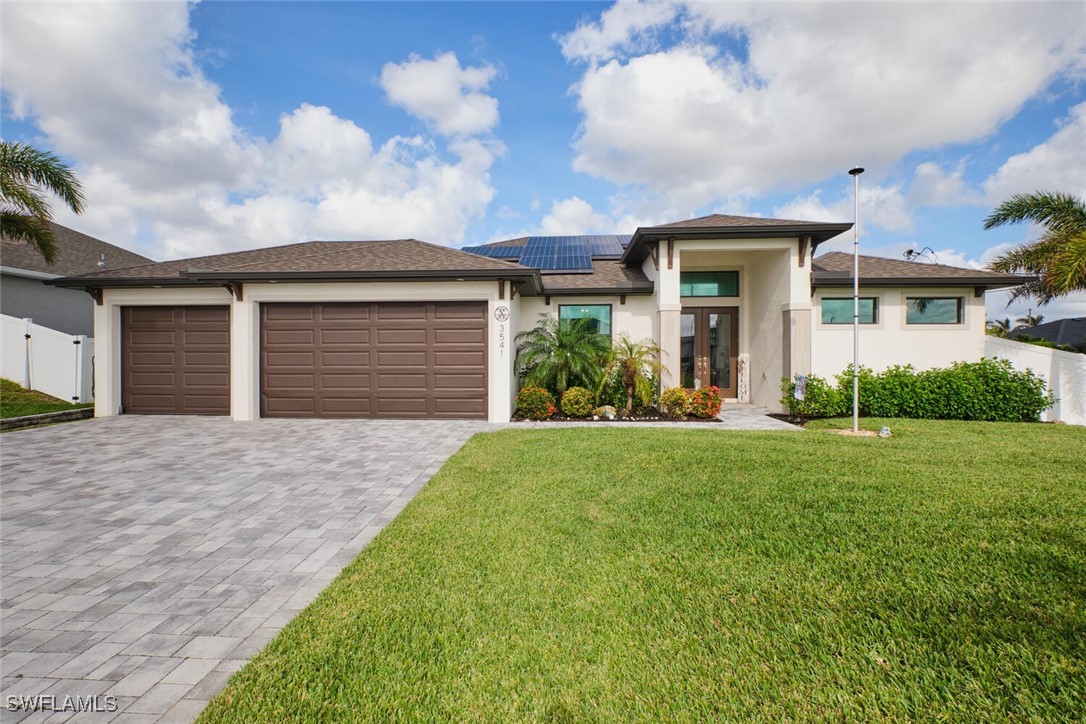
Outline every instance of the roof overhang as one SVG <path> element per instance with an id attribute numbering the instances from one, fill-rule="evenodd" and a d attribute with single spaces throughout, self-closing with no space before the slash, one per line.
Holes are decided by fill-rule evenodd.
<path id="1" fill-rule="evenodd" d="M 860 276 L 860 287 L 981 287 L 987 290 L 1018 286 L 1036 278 L 1023 275 L 1005 275 L 997 276 L 982 276 L 940 277 L 882 277 L 872 278 Z M 812 289 L 823 287 L 853 287 L 853 276 L 847 273 L 821 272 L 813 272 L 811 283 Z"/>
<path id="2" fill-rule="evenodd" d="M 13 276 L 44 281 L 60 278 L 61 275 L 0 265 L 0 273 Z"/>
<path id="3" fill-rule="evenodd" d="M 626 264 L 640 264 L 649 253 L 648 244 L 654 241 L 675 240 L 757 239 L 810 237 L 814 249 L 819 244 L 851 229 L 853 223 L 831 223 L 813 222 L 808 224 L 794 225 L 695 227 L 639 227 L 634 234 L 621 259 Z"/>
<path id="4" fill-rule="evenodd" d="M 655 293 L 655 287 L 651 282 L 647 284 L 591 288 L 560 287 L 556 288 L 545 288 L 539 296 L 646 296 Z"/>
<path id="5" fill-rule="evenodd" d="M 60 287 L 82 289 L 220 286 L 231 283 L 290 282 L 357 282 L 380 281 L 419 282 L 456 281 L 493 281 L 504 280 L 522 283 L 523 293 L 538 293 L 543 289 L 538 271 L 529 269 L 443 270 L 340 271 L 312 272 L 284 271 L 278 272 L 219 272 L 190 269 L 178 277 L 164 278 L 117 278 L 99 277 L 91 278 L 67 277 L 49 280 L 45 283 Z"/>

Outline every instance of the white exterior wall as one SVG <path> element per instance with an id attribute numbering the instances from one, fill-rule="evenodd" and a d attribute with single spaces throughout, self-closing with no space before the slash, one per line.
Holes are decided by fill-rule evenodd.
<path id="1" fill-rule="evenodd" d="M 1042 413 L 1042 420 L 1078 425 L 1086 425 L 1086 354 L 1074 353 L 991 336 L 984 336 L 985 356 L 1008 359 L 1017 370 L 1031 370 L 1046 381 L 1049 389 L 1057 398 L 1057 403 Z"/>
<path id="2" fill-rule="evenodd" d="M 864 287 L 861 278 L 860 296 L 878 298 L 877 324 L 860 324 L 860 364 L 875 371 L 881 371 L 893 365 L 911 364 L 918 369 L 945 367 L 956 361 L 977 361 L 984 355 L 985 335 L 985 313 L 984 298 L 975 296 L 973 287 L 963 288 L 898 288 Z M 821 322 L 821 301 L 823 297 L 852 298 L 852 288 L 823 288 L 816 291 L 812 313 L 812 373 L 828 379 L 843 371 L 853 360 L 853 324 L 826 325 Z M 963 324 L 933 325 L 906 325 L 905 298 L 915 296 L 961 297 L 965 300 Z"/>
<path id="3" fill-rule="evenodd" d="M 97 342 L 96 377 L 96 417 L 119 414 L 121 403 L 121 307 L 129 306 L 227 305 L 231 307 L 231 417 L 236 420 L 245 421 L 259 419 L 259 304 L 263 302 L 487 301 L 488 339 L 488 419 L 492 422 L 508 422 L 513 406 L 513 325 L 521 299 L 511 299 L 509 283 L 505 282 L 505 300 L 498 300 L 498 281 L 475 282 L 271 283 L 244 284 L 241 302 L 237 301 L 223 288 L 107 289 L 103 295 L 103 305 L 95 307 L 95 325 Z M 510 320 L 504 323 L 496 321 L 495 312 L 500 305 L 510 308 Z"/>

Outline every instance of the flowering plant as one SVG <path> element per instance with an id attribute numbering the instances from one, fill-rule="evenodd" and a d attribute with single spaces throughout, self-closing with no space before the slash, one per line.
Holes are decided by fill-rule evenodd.
<path id="1" fill-rule="evenodd" d="M 529 386 L 521 389 L 518 393 L 516 399 L 517 412 L 526 419 L 538 421 L 546 420 L 552 417 L 556 409 L 553 395 L 547 390 L 541 387 Z"/>
<path id="2" fill-rule="evenodd" d="M 695 417 L 704 418 L 712 418 L 717 416 L 721 410 L 722 400 L 719 389 L 716 385 L 699 388 L 688 393 L 690 405 L 690 414 Z"/>

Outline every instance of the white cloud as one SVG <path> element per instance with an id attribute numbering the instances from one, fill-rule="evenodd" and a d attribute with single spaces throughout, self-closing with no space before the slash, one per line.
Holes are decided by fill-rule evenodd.
<path id="1" fill-rule="evenodd" d="M 911 216 L 906 206 L 905 199 L 899 186 L 874 186 L 860 184 L 860 212 L 861 228 L 871 226 L 890 231 L 910 231 L 913 227 Z M 827 205 L 822 201 L 821 192 L 817 190 L 810 195 L 796 198 L 774 209 L 773 216 L 780 218 L 813 221 L 847 222 L 855 219 L 855 204 L 851 190 Z"/>
<path id="2" fill-rule="evenodd" d="M 368 238 L 414 236 L 450 245 L 462 240 L 469 221 L 483 215 L 494 193 L 488 172 L 503 150 L 500 142 L 469 137 L 490 130 L 497 121 L 497 101 L 482 93 L 494 72 L 488 68 L 460 68 L 453 55 L 401 65 L 409 80 L 393 85 L 400 91 L 415 88 L 398 102 L 428 121 L 443 97 L 451 119 L 437 123 L 438 131 L 453 136 L 442 149 L 426 136 L 396 136 L 378 144 L 364 128 L 322 106 L 304 104 L 281 115 L 278 133 L 273 139 L 253 138 L 234 123 L 232 110 L 194 60 L 187 3 L 11 3 L 4 6 L 3 40 L 4 52 L 3 87 L 13 113 L 38 125 L 50 147 L 74 160 L 88 199 L 87 212 L 77 218 L 58 207 L 58 221 L 113 242 L 131 245 L 154 258 L 171 258 L 293 242 L 309 238 Z"/>
<path id="3" fill-rule="evenodd" d="M 649 31 L 673 19 L 678 11 L 678 6 L 665 2 L 643 2 L 632 0 L 621 0 L 601 14 L 599 22 L 583 22 L 573 31 L 558 38 L 564 56 L 569 60 L 597 61 L 612 57 L 619 51 L 629 51 L 635 42 L 640 46 L 651 42 Z"/>
<path id="4" fill-rule="evenodd" d="M 688 6 L 681 18 L 680 40 L 668 49 L 622 59 L 623 53 L 634 51 L 653 27 L 629 22 L 584 26 L 563 41 L 564 51 L 589 64 L 575 90 L 582 121 L 575 143 L 574 169 L 615 183 L 641 185 L 675 207 L 699 207 L 722 197 L 802 188 L 859 161 L 877 173 L 890 168 L 909 152 L 984 139 L 1062 72 L 1078 72 L 1086 42 L 1080 7 L 1074 4 L 953 4 L 916 6 L 887 4 L 769 4 L 699 3 Z M 728 52 L 737 43 L 747 54 Z"/>
<path id="5" fill-rule="evenodd" d="M 601 214 L 595 212 L 590 204 L 577 197 L 567 199 L 554 202 L 549 213 L 544 216 L 540 225 L 540 235 L 571 235 L 601 233 L 611 233 L 608 219 Z"/>
<path id="6" fill-rule="evenodd" d="M 1080 103 L 1071 109 L 1068 117 L 1061 122 L 1061 126 L 1049 139 L 1026 152 L 1011 156 L 995 173 L 984 182 L 984 190 L 989 203 L 998 204 L 1017 193 L 1027 193 L 1044 190 L 1069 192 L 1086 199 L 1086 103 Z"/>
<path id="7" fill-rule="evenodd" d="M 439 133 L 452 136 L 475 135 L 492 130 L 499 120 L 498 101 L 484 93 L 497 72 L 490 66 L 462 67 L 454 53 L 448 52 L 429 60 L 413 55 L 402 64 L 388 63 L 383 67 L 380 82 L 391 102 L 432 124 Z"/>

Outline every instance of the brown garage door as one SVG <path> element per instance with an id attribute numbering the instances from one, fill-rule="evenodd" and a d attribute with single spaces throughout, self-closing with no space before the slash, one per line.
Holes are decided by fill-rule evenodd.
<path id="1" fill-rule="evenodd" d="M 230 319 L 229 308 L 225 306 L 194 306 L 190 307 L 123 307 L 122 312 L 122 404 L 124 413 L 149 414 L 229 414 Z"/>
<path id="2" fill-rule="evenodd" d="M 269 417 L 485 418 L 487 414 L 486 305 L 482 302 L 450 303 L 263 304 L 261 334 L 261 412 Z"/>

